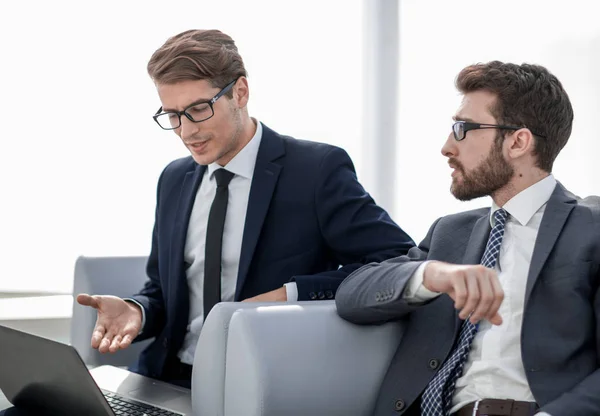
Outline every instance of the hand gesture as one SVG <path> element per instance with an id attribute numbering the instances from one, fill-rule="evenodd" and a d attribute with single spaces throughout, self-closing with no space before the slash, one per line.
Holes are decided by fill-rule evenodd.
<path id="1" fill-rule="evenodd" d="M 97 319 L 91 340 L 91 346 L 103 353 L 109 352 L 114 353 L 120 349 L 124 349 L 128 347 L 141 330 L 142 320 L 142 313 L 139 306 L 131 302 L 127 302 L 118 297 L 112 296 L 103 296 L 83 294 L 77 295 L 77 302 L 82 305 L 91 307 L 97 310 Z"/>

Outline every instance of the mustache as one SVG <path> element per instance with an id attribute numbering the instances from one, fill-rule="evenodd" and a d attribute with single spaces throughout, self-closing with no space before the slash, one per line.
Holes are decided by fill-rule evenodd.
<path id="1" fill-rule="evenodd" d="M 462 172 L 464 172 L 464 168 L 462 164 L 457 160 L 453 158 L 450 158 L 447 163 L 456 169 Z"/>

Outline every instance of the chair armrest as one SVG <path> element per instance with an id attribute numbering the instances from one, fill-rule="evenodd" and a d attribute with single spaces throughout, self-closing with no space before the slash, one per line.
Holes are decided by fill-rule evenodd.
<path id="1" fill-rule="evenodd" d="M 224 399 L 226 356 L 229 326 L 232 315 L 239 310 L 252 309 L 264 305 L 273 305 L 273 303 L 258 303 L 222 302 L 214 306 L 203 324 L 195 352 L 192 374 L 192 402 L 195 415 L 203 415 L 224 416 Z"/>
<path id="2" fill-rule="evenodd" d="M 381 383 L 401 338 L 403 327 L 402 323 L 389 323 L 378 326 L 358 326 L 342 320 L 337 314 L 334 300 L 262 306 L 235 311 L 230 320 L 226 354 L 225 399 L 224 403 L 225 415 L 290 416 L 299 415 L 371 415 Z"/>

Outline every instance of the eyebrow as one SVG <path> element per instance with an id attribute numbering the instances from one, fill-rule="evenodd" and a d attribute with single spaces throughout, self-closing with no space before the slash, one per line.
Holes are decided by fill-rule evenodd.
<path id="1" fill-rule="evenodd" d="M 185 108 L 181 111 L 188 109 L 188 108 L 199 104 L 208 103 L 212 100 L 203 98 L 198 100 L 197 100 L 184 107 Z M 163 107 L 162 110 L 162 112 L 176 112 L 179 110 L 168 108 Z"/>
<path id="2" fill-rule="evenodd" d="M 456 115 L 452 116 L 452 118 L 454 121 L 462 121 L 474 123 L 476 122 L 472 119 L 466 117 L 462 117 L 459 115 Z"/>

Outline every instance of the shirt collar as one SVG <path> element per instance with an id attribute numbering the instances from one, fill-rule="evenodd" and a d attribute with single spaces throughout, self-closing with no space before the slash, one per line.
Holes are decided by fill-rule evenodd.
<path id="1" fill-rule="evenodd" d="M 557 182 L 551 173 L 545 178 L 530 186 L 513 197 L 502 207 L 523 226 L 527 224 L 538 210 L 549 200 L 556 186 Z M 493 201 L 490 216 L 490 224 L 494 227 L 494 212 L 501 208 Z"/>
<path id="2" fill-rule="evenodd" d="M 263 130 L 262 125 L 259 121 L 253 118 L 252 120 L 256 125 L 256 130 L 254 136 L 226 166 L 222 166 L 215 162 L 208 165 L 208 177 L 211 178 L 213 174 L 217 169 L 224 168 L 236 175 L 252 180 L 258 152 L 262 138 L 262 134 Z"/>

